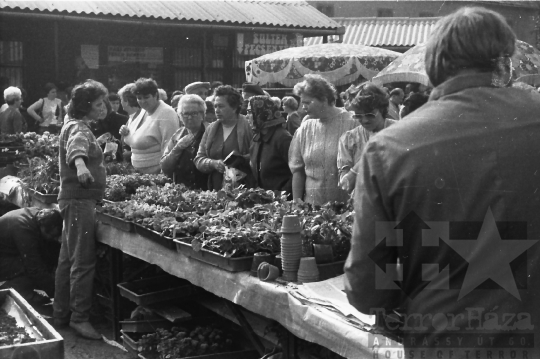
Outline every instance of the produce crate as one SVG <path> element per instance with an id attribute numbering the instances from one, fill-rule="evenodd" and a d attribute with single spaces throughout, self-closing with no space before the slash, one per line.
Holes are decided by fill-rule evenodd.
<path id="1" fill-rule="evenodd" d="M 32 337 L 36 338 L 36 342 L 6 346 L 0 346 L 0 358 L 12 358 L 14 351 L 21 347 L 31 347 L 38 353 L 40 358 L 45 359 L 64 359 L 64 346 L 63 339 L 57 331 L 38 313 L 13 289 L 0 290 L 0 307 L 10 315 L 16 318 L 18 326 L 24 326 L 28 332 Z"/>
<path id="2" fill-rule="evenodd" d="M 234 351 L 221 353 L 207 354 L 198 356 L 182 357 L 184 359 L 256 359 L 260 358 L 257 351 L 246 346 L 249 342 L 243 335 L 239 327 L 237 331 L 233 331 L 233 341 L 236 347 L 233 348 Z M 214 322 L 217 322 L 222 330 L 226 328 L 230 327 L 231 323 L 227 320 L 220 317 L 200 317 L 196 318 L 193 318 L 192 324 L 186 323 L 186 325 L 180 324 L 180 326 L 193 329 L 196 325 L 208 325 Z M 130 333 L 122 331 L 126 348 L 129 352 L 138 351 L 138 340 L 144 334 L 140 333 Z M 159 354 L 155 352 L 145 352 L 143 353 L 138 353 L 138 358 L 149 359 L 159 359 Z"/>
<path id="3" fill-rule="evenodd" d="M 96 211 L 96 216 L 97 220 L 98 220 L 105 224 L 108 224 L 120 230 L 127 232 L 132 232 L 133 230 L 133 222 L 129 221 L 104 213 L 100 211 Z"/>
<path id="4" fill-rule="evenodd" d="M 120 295 L 130 300 L 138 305 L 146 305 L 158 302 L 166 301 L 172 299 L 189 297 L 195 294 L 196 290 L 195 287 L 186 280 L 167 275 L 139 280 L 131 282 L 119 283 L 118 286 L 120 291 Z"/>
<path id="5" fill-rule="evenodd" d="M 32 197 L 36 200 L 42 203 L 47 204 L 58 203 L 58 194 L 44 194 L 37 191 L 33 189 L 28 189 L 29 192 Z"/>
<path id="6" fill-rule="evenodd" d="M 175 250 L 176 246 L 172 238 L 164 236 L 156 231 L 155 231 L 140 224 L 134 222 L 134 228 L 136 233 L 160 245 L 172 250 Z"/>
<path id="7" fill-rule="evenodd" d="M 119 321 L 124 332 L 152 332 L 156 331 L 156 329 L 160 328 L 171 329 L 174 324 L 167 320 L 163 318 L 157 319 L 130 320 Z"/>
<path id="8" fill-rule="evenodd" d="M 230 272 L 235 272 L 250 271 L 253 260 L 253 256 L 246 257 L 232 258 L 225 257 L 218 253 L 207 250 L 203 248 L 199 252 L 193 250 L 191 244 L 186 243 L 180 239 L 173 239 L 176 245 L 177 251 L 189 257 L 214 266 Z"/>
<path id="9" fill-rule="evenodd" d="M 319 264 L 317 265 L 319 273 L 319 280 L 324 280 L 336 277 L 344 273 L 343 266 L 344 268 L 345 261 L 337 261 L 339 262 L 335 262 L 324 264 Z"/>

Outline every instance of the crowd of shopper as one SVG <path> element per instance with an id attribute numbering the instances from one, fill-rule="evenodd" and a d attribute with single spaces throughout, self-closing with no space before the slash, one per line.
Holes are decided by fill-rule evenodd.
<path id="1" fill-rule="evenodd" d="M 45 96 L 30 106 L 26 113 L 37 122 L 38 132 L 60 132 L 60 211 L 16 210 L 0 218 L 0 231 L 10 233 L 24 227 L 23 240 L 18 244 L 9 236 L 0 241 L 0 255 L 11 258 L 0 262 L 0 277 L 28 294 L 31 288 L 41 288 L 54 298 L 55 324 L 68 324 L 86 338 L 101 338 L 88 321 L 95 265 L 94 206 L 103 196 L 105 185 L 104 154 L 130 163 L 138 173 L 164 174 L 192 189 L 215 190 L 237 185 L 284 192 L 292 199 L 299 199 L 314 205 L 349 201 L 353 190 L 356 216 L 351 251 L 345 267 L 346 291 L 352 305 L 368 314 L 374 307 L 404 315 L 434 316 L 445 308 L 457 318 L 452 325 L 468 331 L 467 310 L 481 299 L 477 292 L 463 301 L 459 291 L 425 291 L 424 265 L 434 258 L 440 261 L 455 259 L 455 251 L 448 246 L 440 248 L 438 243 L 427 245 L 403 230 L 402 244 L 383 246 L 378 241 L 378 223 L 395 223 L 413 214 L 430 223 L 480 221 L 489 216 L 527 223 L 530 238 L 540 238 L 536 169 L 540 159 L 536 149 L 540 126 L 535 114 L 540 111 L 540 94 L 511 86 L 511 69 L 506 60 L 514 53 L 515 35 L 500 15 L 481 8 L 465 8 L 440 20 L 426 48 L 426 71 L 435 88 L 426 92 L 414 85 L 389 90 L 369 82 L 357 84 L 338 96 L 335 86 L 320 75 L 305 75 L 303 81 L 294 86 L 293 95 L 275 99 L 257 84 L 245 83 L 240 91 L 224 83 L 195 82 L 168 96 L 153 79 L 141 78 L 110 94 L 100 82 L 89 80 L 75 86 L 65 111 L 54 84 L 45 85 Z M 538 296 L 538 261 L 514 263 L 530 274 L 512 296 L 503 291 L 490 296 L 490 309 L 502 316 L 506 313 L 539 311 L 519 299 L 519 294 Z M 0 131 L 7 134 L 26 131 L 22 110 L 23 91 L 11 86 L 4 91 L 5 104 L 0 111 Z M 60 235 L 60 214 L 64 224 L 57 270 L 54 281 L 39 255 L 39 245 Z M 490 242 L 478 240 L 469 259 L 492 251 Z M 435 327 L 422 333 L 431 344 L 445 332 Z M 373 262 L 377 259 L 397 265 L 381 274 Z M 497 262 L 484 262 L 483 275 L 497 272 Z M 467 265 L 460 266 L 455 275 L 467 276 Z M 397 272 L 401 265 L 409 269 L 400 277 Z M 393 285 L 399 277 L 401 288 Z M 428 355 L 437 355 L 432 346 Z"/>

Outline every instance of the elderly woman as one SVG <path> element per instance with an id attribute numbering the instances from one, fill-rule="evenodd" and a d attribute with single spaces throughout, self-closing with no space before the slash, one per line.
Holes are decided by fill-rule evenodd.
<path id="1" fill-rule="evenodd" d="M 106 174 L 103 162 L 103 153 L 89 127 L 89 123 L 99 117 L 103 110 L 103 101 L 108 92 L 100 82 L 89 80 L 73 89 L 70 107 L 70 120 L 62 127 L 59 146 L 60 191 L 58 197 L 58 203 L 64 222 L 61 248 L 55 280 L 54 316 L 56 325 L 69 325 L 78 333 L 86 338 L 99 340 L 102 336 L 97 333 L 89 322 L 90 311 L 92 304 L 92 291 L 96 260 L 95 245 L 95 208 L 97 201 L 102 200 L 106 183 Z"/>
<path id="2" fill-rule="evenodd" d="M 355 98 L 351 104 L 351 108 L 355 113 L 352 117 L 359 121 L 361 126 L 347 132 L 340 137 L 337 160 L 337 165 L 340 175 L 340 187 L 350 193 L 354 188 L 358 169 L 352 169 L 359 160 L 362 154 L 363 149 L 369 138 L 383 129 L 397 122 L 398 121 L 389 118 L 389 101 L 387 93 L 381 88 L 374 84 L 370 83 L 366 83 L 361 86 Z"/>
<path id="3" fill-rule="evenodd" d="M 540 95 L 507 86 L 512 78 L 510 59 L 515 50 L 516 37 L 505 18 L 497 12 L 477 7 L 462 7 L 454 13 L 439 19 L 426 44 L 426 72 L 434 88 L 427 103 L 396 124 L 373 136 L 364 149 L 355 192 L 355 217 L 351 250 L 345 266 L 345 290 L 351 304 L 364 313 L 390 313 L 398 307 L 406 325 L 394 325 L 396 321 L 382 319 L 379 323 L 392 323 L 389 327 L 400 327 L 405 351 L 410 358 L 467 358 L 473 351 L 478 358 L 490 358 L 496 349 L 503 357 L 540 358 L 540 338 L 537 334 L 540 323 L 540 247 L 536 241 L 540 236 L 539 150 L 540 126 Z M 452 337 L 453 333 L 466 333 L 470 344 L 443 345 L 441 338 Z M 505 347 L 517 332 L 531 339 L 515 351 Z M 478 345 L 489 334 L 489 347 Z"/>
<path id="4" fill-rule="evenodd" d="M 287 114 L 286 128 L 290 134 L 294 136 L 295 132 L 300 126 L 302 122 L 302 118 L 298 112 L 298 102 L 293 96 L 287 96 L 282 99 L 282 103 L 283 109 Z"/>
<path id="5" fill-rule="evenodd" d="M 198 170 L 193 162 L 198 150 L 207 125 L 205 121 L 206 104 L 199 95 L 190 94 L 188 95 L 183 95 L 179 102 L 178 113 L 186 126 L 179 129 L 171 138 L 161 159 L 160 165 L 163 173 L 174 179 L 174 183 L 181 183 L 192 189 L 208 190 L 208 174 Z"/>
<path id="6" fill-rule="evenodd" d="M 214 95 L 214 105 L 217 121 L 210 124 L 204 134 L 196 157 L 194 160 L 196 166 L 199 171 L 209 174 L 208 190 L 219 190 L 222 188 L 225 169 L 225 164 L 223 160 L 234 151 L 239 157 L 240 165 L 238 169 L 247 174 L 246 182 L 252 181 L 249 165 L 249 151 L 253 134 L 252 130 L 248 122 L 244 116 L 240 115 L 240 110 L 243 102 L 242 97 L 235 89 L 228 85 L 216 88 Z"/>
<path id="7" fill-rule="evenodd" d="M 33 104 L 27 110 L 28 114 L 36 120 L 39 124 L 39 128 L 38 133 L 42 134 L 47 131 L 51 133 L 58 133 L 61 127 L 63 118 L 62 101 L 57 98 L 57 88 L 55 84 L 51 83 L 47 83 L 44 88 L 46 96 Z"/>
<path id="8" fill-rule="evenodd" d="M 139 172 L 147 174 L 156 174 L 161 171 L 160 160 L 171 137 L 180 128 L 178 117 L 174 110 L 168 105 L 159 99 L 157 83 L 153 79 L 139 78 L 132 89 L 132 93 L 136 95 L 139 106 L 144 110 L 127 125 L 121 127 L 120 133 L 124 138 L 125 143 L 131 147 L 131 161 L 134 168 Z"/>
<path id="9" fill-rule="evenodd" d="M 310 119 L 304 121 L 301 126 L 296 132 L 290 147 L 289 156 L 289 166 L 293 175 L 293 198 L 300 198 L 311 204 L 320 205 L 330 201 L 340 201 L 345 202 L 348 198 L 347 193 L 338 186 L 339 176 L 336 164 L 339 138 L 346 132 L 358 126 L 358 124 L 346 110 L 335 107 L 336 90 L 332 84 L 319 75 L 306 75 L 304 81 L 295 85 L 294 90 L 295 94 L 301 98 L 301 103 Z"/>
<path id="10" fill-rule="evenodd" d="M 19 110 L 22 103 L 22 93 L 20 89 L 16 87 L 9 87 L 4 90 L 4 99 L 7 105 L 6 109 L 0 112 L 0 133 L 5 134 L 13 134 L 21 132 L 24 132 L 25 125 L 25 121 Z"/>
<path id="11" fill-rule="evenodd" d="M 255 183 L 255 187 L 260 187 L 266 190 L 286 191 L 290 195 L 292 191 L 292 175 L 288 166 L 288 153 L 292 137 L 288 131 L 281 126 L 286 121 L 279 110 L 279 107 L 267 96 L 254 96 L 249 100 L 252 111 L 254 131 L 253 143 L 250 152 L 250 163 Z"/>

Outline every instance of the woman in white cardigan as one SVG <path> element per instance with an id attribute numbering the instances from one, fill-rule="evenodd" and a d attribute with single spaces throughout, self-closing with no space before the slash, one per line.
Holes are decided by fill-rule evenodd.
<path id="1" fill-rule="evenodd" d="M 157 84 L 153 79 L 139 78 L 132 89 L 142 110 L 134 119 L 120 129 L 120 133 L 124 138 L 125 143 L 131 147 L 132 153 L 131 159 L 133 167 L 139 172 L 147 174 L 156 174 L 161 172 L 160 161 L 167 144 L 172 136 L 179 128 L 179 121 L 174 109 L 159 99 L 158 88 Z"/>

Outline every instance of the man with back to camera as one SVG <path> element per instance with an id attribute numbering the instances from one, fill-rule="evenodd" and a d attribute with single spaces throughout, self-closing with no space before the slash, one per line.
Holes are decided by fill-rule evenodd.
<path id="1" fill-rule="evenodd" d="M 502 15 L 487 9 L 464 7 L 438 21 L 426 46 L 426 72 L 434 87 L 428 102 L 401 121 L 373 136 L 367 144 L 359 162 L 355 193 L 355 219 L 350 253 L 345 265 L 345 289 L 350 303 L 362 312 L 378 315 L 377 326 L 384 331 L 395 331 L 402 338 L 406 358 L 540 358 L 540 216 L 540 148 L 537 141 L 540 136 L 540 94 L 509 86 L 512 80 L 512 56 L 516 50 L 516 36 Z M 385 357 L 384 343 L 379 346 L 378 357 Z M 372 335 L 368 347 L 376 346 Z"/>

